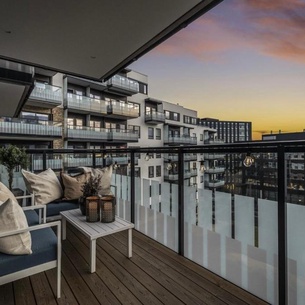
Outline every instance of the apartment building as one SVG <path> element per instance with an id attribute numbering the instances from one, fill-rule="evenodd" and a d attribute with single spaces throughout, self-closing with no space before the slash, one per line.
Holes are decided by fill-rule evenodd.
<path id="1" fill-rule="evenodd" d="M 292 203 L 301 204 L 305 204 L 305 198 L 304 194 L 305 186 L 305 168 L 304 153 L 287 153 L 286 155 L 287 167 L 286 165 L 287 188 L 287 202 Z M 277 200 L 277 154 L 271 153 L 263 155 L 264 162 L 268 163 L 268 169 L 270 170 L 264 172 L 264 175 L 261 175 L 262 183 L 263 183 L 265 196 L 274 200 Z M 305 140 L 305 132 L 304 130 L 300 132 L 283 133 L 280 131 L 277 133 L 273 133 L 262 135 L 262 141 L 292 141 Z"/>
<path id="2" fill-rule="evenodd" d="M 243 142 L 247 142 L 252 141 L 252 122 L 240 121 L 226 121 L 213 118 L 203 118 L 199 121 L 203 126 L 207 126 L 213 128 L 217 130 L 217 137 L 225 143 Z"/>
<path id="3" fill-rule="evenodd" d="M 34 86 L 18 118 L 2 117 L 0 121 L 0 144 L 12 143 L 29 148 L 47 149 L 52 148 L 66 148 L 75 150 L 71 157 L 52 154 L 48 158 L 48 164 L 59 171 L 62 167 L 69 168 L 90 165 L 90 158 L 85 154 L 77 153 L 77 149 L 113 149 L 131 147 L 153 147 L 189 145 L 202 145 L 210 141 L 215 141 L 216 135 L 216 130 L 199 124 L 197 111 L 179 105 L 149 97 L 148 92 L 148 77 L 140 73 L 125 69 L 105 82 L 99 82 L 42 69 L 36 67 L 33 74 Z M 185 154 L 184 171 L 185 185 L 214 188 L 225 184 L 220 175 L 224 172 L 217 167 L 217 156 L 206 156 L 206 162 L 203 155 L 191 154 Z M 136 159 L 136 176 L 168 181 L 172 183 L 178 183 L 178 155 L 168 153 L 145 156 L 138 155 Z M 101 156 L 97 161 L 99 166 L 114 163 L 117 173 L 128 174 L 129 156 L 117 154 Z M 32 170 L 42 170 L 42 156 L 36 156 L 32 163 Z"/>

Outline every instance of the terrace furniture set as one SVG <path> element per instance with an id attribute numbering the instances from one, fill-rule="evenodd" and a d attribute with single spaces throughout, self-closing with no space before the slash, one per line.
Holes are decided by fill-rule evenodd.
<path id="1" fill-rule="evenodd" d="M 78 208 L 78 199 L 82 194 L 82 184 L 92 175 L 101 175 L 101 195 L 107 195 L 111 193 L 110 186 L 112 171 L 112 166 L 100 169 L 82 168 L 82 174 L 74 176 L 62 173 L 59 179 L 51 169 L 36 174 L 22 170 L 22 172 L 27 189 L 32 194 L 16 198 L 0 181 L 0 285 L 4 284 L 53 268 L 57 268 L 57 295 L 59 299 L 61 292 L 61 229 L 63 239 L 66 239 L 66 222 L 70 223 L 90 240 L 90 271 L 95 273 L 96 265 L 96 239 L 119 231 L 128 230 L 128 250 L 127 255 L 130 259 L 132 252 L 132 232 L 133 224 L 118 217 L 111 223 L 88 223 Z M 20 198 L 31 198 L 31 206 L 21 207 L 16 201 Z M 51 229 L 56 227 L 56 233 Z"/>

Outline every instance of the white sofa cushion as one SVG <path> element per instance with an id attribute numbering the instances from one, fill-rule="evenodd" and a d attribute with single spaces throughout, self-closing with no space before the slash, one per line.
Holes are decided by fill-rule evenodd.
<path id="1" fill-rule="evenodd" d="M 27 188 L 30 193 L 35 193 L 35 204 L 46 204 L 58 199 L 62 198 L 63 192 L 61 185 L 56 175 L 53 170 L 50 168 L 38 174 L 36 174 L 22 169 L 22 174 Z"/>
<path id="2" fill-rule="evenodd" d="M 23 210 L 16 201 L 10 198 L 0 205 L 0 231 L 1 233 L 15 230 L 28 228 L 27 220 Z M 32 252 L 31 248 L 32 244 L 30 232 L 24 232 L 26 233 L 21 233 L 10 236 L 0 238 L 0 251 L 6 254 L 17 255 L 31 254 Z"/>
<path id="3" fill-rule="evenodd" d="M 16 199 L 13 193 L 1 182 L 0 183 L 0 202 L 4 202 L 9 198 L 13 200 L 17 200 Z"/>

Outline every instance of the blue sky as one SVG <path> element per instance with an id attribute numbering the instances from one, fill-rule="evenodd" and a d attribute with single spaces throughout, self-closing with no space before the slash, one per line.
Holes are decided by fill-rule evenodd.
<path id="1" fill-rule="evenodd" d="M 253 122 L 254 138 L 260 140 L 261 134 L 280 130 L 284 132 L 302 131 L 305 127 L 305 0 L 279 0 L 275 1 L 255 0 L 225 0 L 225 1 L 131 65 L 130 68 L 148 75 L 149 81 L 149 96 L 176 103 L 192 109 L 197 109 L 199 117 L 213 117 L 225 120 L 244 120 Z"/>

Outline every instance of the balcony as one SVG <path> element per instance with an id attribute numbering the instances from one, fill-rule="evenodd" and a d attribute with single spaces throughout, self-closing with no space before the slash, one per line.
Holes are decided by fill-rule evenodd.
<path id="1" fill-rule="evenodd" d="M 191 289 L 194 298 L 194 285 L 198 285 L 198 276 L 207 275 L 206 280 L 217 283 L 218 288 L 225 287 L 224 291 L 217 291 L 217 299 L 207 299 L 206 303 L 214 304 L 226 293 L 232 293 L 229 304 L 238 304 L 247 295 L 246 304 L 266 304 L 261 299 L 271 304 L 305 304 L 305 296 L 303 292 L 303 272 L 305 247 L 302 233 L 305 229 L 305 192 L 303 188 L 291 193 L 287 168 L 288 159 L 286 154 L 296 151 L 305 153 L 305 141 L 303 142 L 279 142 L 267 143 L 228 144 L 218 147 L 198 146 L 194 147 L 178 146 L 174 148 L 179 157 L 185 153 L 198 154 L 225 154 L 229 157 L 237 155 L 242 159 L 250 152 L 257 155 L 254 164 L 249 168 L 242 165 L 239 169 L 235 165 L 230 172 L 230 182 L 214 179 L 206 183 L 205 188 L 201 183 L 191 186 L 185 185 L 178 175 L 186 170 L 178 166 L 179 174 L 175 170 L 174 175 L 164 173 L 164 179 L 148 178 L 146 169 L 151 165 L 151 161 L 141 163 L 141 177 L 135 177 L 132 167 L 125 175 L 116 171 L 112 178 L 112 184 L 117 185 L 117 215 L 135 223 L 134 242 L 135 253 L 143 255 L 135 255 L 130 261 L 125 257 L 126 239 L 119 240 L 123 234 L 98 241 L 98 250 L 103 252 L 98 254 L 97 273 L 92 275 L 82 270 L 88 265 L 88 244 L 81 242 L 82 247 L 77 247 L 78 234 L 69 227 L 68 241 L 64 242 L 64 253 L 63 267 L 64 279 L 68 279 L 66 272 L 72 273 L 71 268 L 79 268 L 80 272 L 72 278 L 78 283 L 78 287 L 96 287 L 88 284 L 91 275 L 95 284 L 101 274 L 118 274 L 125 284 L 129 276 L 132 283 L 137 275 L 143 281 L 142 271 L 147 262 L 152 263 L 158 269 L 157 273 L 151 271 L 154 279 L 172 287 L 166 286 L 167 291 L 177 296 L 181 288 L 177 286 L 176 280 L 178 275 L 181 286 Z M 117 153 L 130 155 L 131 161 L 137 154 L 170 153 L 173 148 L 132 148 L 110 151 L 98 150 L 98 154 L 112 154 Z M 266 150 L 276 154 L 277 169 L 273 169 L 272 176 L 265 177 L 267 165 L 259 162 Z M 189 277 L 188 268 L 178 269 L 185 262 L 189 263 L 197 280 L 192 282 L 189 287 L 185 284 Z M 121 275 L 120 266 L 135 271 L 133 264 L 139 260 L 139 270 L 131 275 Z M 171 262 L 148 256 L 160 253 L 165 259 L 172 253 Z M 144 249 L 142 244 L 147 240 L 143 234 L 148 236 L 148 247 Z M 78 251 L 82 251 L 83 246 L 85 253 L 81 253 L 81 259 L 77 259 Z M 227 280 L 225 284 L 221 284 L 218 275 Z M 193 304 L 194 300 L 183 299 L 186 304 Z M 275 181 L 271 184 L 264 180 L 270 177 Z M 48 282 L 55 278 L 47 272 Z M 64 284 L 64 289 L 73 289 L 68 285 Z M 196 296 L 202 294 L 196 287 Z M 177 164 L 184 165 L 179 158 Z M 167 276 L 174 276 L 169 282 Z M 211 289 L 204 286 L 209 294 Z M 196 270 L 191 261 L 196 262 Z M 33 289 L 33 294 L 41 291 Z M 99 286 L 96 293 L 102 292 Z M 177 272 L 171 271 L 172 265 Z M 54 286 L 51 281 L 51 293 Z M 154 240 L 158 242 L 157 250 Z M 114 285 L 116 291 L 120 286 Z M 284 302 L 286 293 L 288 301 Z M 217 188 L 223 184 L 225 188 Z M 149 288 L 151 282 L 147 278 Z M 75 297 L 78 291 L 70 297 Z M 107 275 L 103 282 L 108 280 Z M 255 180 L 250 176 L 255 175 Z"/>
<path id="2" fill-rule="evenodd" d="M 225 169 L 224 167 L 214 167 L 212 168 L 213 167 L 205 169 L 205 173 L 211 174 L 215 174 L 222 173 L 226 170 Z"/>
<path id="3" fill-rule="evenodd" d="M 108 117 L 122 119 L 130 119 L 139 117 L 140 113 L 139 112 L 139 106 L 135 104 L 123 102 L 124 101 L 109 101 L 111 102 L 107 102 L 107 111 Z"/>
<path id="4" fill-rule="evenodd" d="M 138 142 L 139 136 L 137 132 L 136 131 L 121 129 L 110 129 L 110 135 L 109 140 L 117 142 Z"/>
<path id="5" fill-rule="evenodd" d="M 225 158 L 225 154 L 217 153 L 207 153 L 205 154 L 204 155 L 204 159 L 209 160 L 216 160 L 223 159 Z"/>
<path id="6" fill-rule="evenodd" d="M 0 296 L 1 304 L 17 305 L 20 298 L 31 301 L 27 304 L 44 305 L 47 299 L 50 304 L 61 304 L 98 305 L 111 304 L 115 305 L 124 304 L 203 304 L 212 305 L 220 303 L 224 305 L 233 304 L 247 304 L 266 305 L 266 303 L 243 291 L 236 286 L 224 281 L 219 277 L 186 259 L 181 258 L 174 252 L 166 248 L 135 230 L 133 232 L 133 255 L 132 259 L 127 259 L 125 253 L 127 251 L 125 234 L 120 233 L 103 238 L 97 239 L 97 258 L 96 263 L 97 269 L 95 273 L 91 274 L 87 271 L 89 262 L 89 248 L 83 236 L 71 226 L 67 225 L 67 238 L 62 245 L 62 297 L 58 301 L 54 296 L 54 290 L 56 286 L 56 280 L 53 270 L 41 273 L 0 287 Z"/>
<path id="7" fill-rule="evenodd" d="M 215 139 L 206 139 L 205 141 L 204 139 L 204 144 L 216 145 L 217 144 L 224 144 L 224 141 L 223 140 Z"/>
<path id="8" fill-rule="evenodd" d="M 205 186 L 211 188 L 215 188 L 220 187 L 225 185 L 225 181 L 221 180 L 213 180 L 211 181 L 205 181 Z"/>
<path id="9" fill-rule="evenodd" d="M 139 83 L 126 77 L 124 77 L 119 75 L 115 75 L 105 83 L 107 87 L 106 91 L 113 92 L 111 93 L 121 94 L 125 96 L 130 96 L 138 93 L 139 91 Z"/>
<path id="10" fill-rule="evenodd" d="M 164 181 L 172 181 L 177 182 L 179 177 L 179 175 L 177 174 L 172 174 L 164 173 Z"/>
<path id="11" fill-rule="evenodd" d="M 197 137 L 192 137 L 185 135 L 181 136 L 175 135 L 177 136 L 168 136 L 168 137 L 164 139 L 164 144 L 173 145 L 182 145 L 180 144 L 189 145 L 196 145 L 197 143 Z"/>
<path id="12" fill-rule="evenodd" d="M 184 179 L 187 179 L 191 177 L 196 177 L 198 173 L 197 174 L 197 169 L 192 169 L 188 170 L 185 170 L 184 173 Z"/>
<path id="13" fill-rule="evenodd" d="M 103 128 L 96 128 L 84 126 L 76 126 L 68 125 L 67 134 L 67 138 L 70 139 L 76 139 L 93 140 L 97 140 L 106 141 L 110 139 L 111 139 L 111 133 L 109 129 Z"/>
<path id="14" fill-rule="evenodd" d="M 197 161 L 197 154 L 185 153 L 184 156 L 184 161 Z M 165 160 L 178 161 L 178 154 L 169 154 L 165 153 L 163 156 L 163 157 Z"/>
<path id="15" fill-rule="evenodd" d="M 151 124 L 155 125 L 160 124 L 165 122 L 165 116 L 163 112 L 150 112 L 145 114 L 145 123 L 150 124 Z"/>
<path id="16" fill-rule="evenodd" d="M 44 121 L 35 119 L 20 119 L 14 118 L 2 117 L 0 120 L 0 138 L 4 139 L 6 138 L 13 139 L 11 138 L 18 139 L 31 138 L 48 139 L 52 139 L 57 138 L 62 136 L 62 126 L 61 122 Z"/>
<path id="17" fill-rule="evenodd" d="M 36 82 L 33 90 L 27 102 L 27 105 L 34 106 L 49 108 L 53 108 L 62 105 L 63 101 L 63 93 L 62 88 L 46 84 L 44 84 Z"/>
<path id="18" fill-rule="evenodd" d="M 89 97 L 72 94 L 68 93 L 67 98 L 67 104 L 69 109 L 73 109 L 83 113 L 89 113 L 106 115 L 107 113 L 107 106 L 105 101 L 103 100 L 94 99 Z"/>

